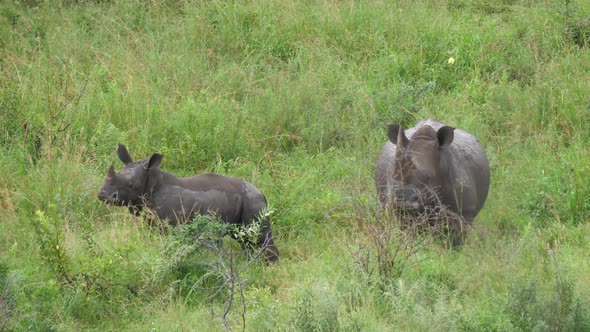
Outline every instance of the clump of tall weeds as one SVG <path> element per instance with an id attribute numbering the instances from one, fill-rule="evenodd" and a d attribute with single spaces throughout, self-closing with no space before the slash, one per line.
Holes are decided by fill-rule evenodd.
<path id="1" fill-rule="evenodd" d="M 393 210 L 378 207 L 376 203 L 358 202 L 354 203 L 356 213 L 354 217 L 353 230 L 354 237 L 349 244 L 349 251 L 352 257 L 356 270 L 371 284 L 377 284 L 382 287 L 387 285 L 400 278 L 405 270 L 420 260 L 420 251 L 430 242 L 431 237 L 423 233 L 418 226 L 409 224 L 405 225 Z"/>
<path id="2" fill-rule="evenodd" d="M 421 257 L 420 252 L 432 243 L 440 243 L 446 248 L 454 248 L 463 244 L 470 226 L 462 216 L 440 204 L 433 207 L 426 207 L 422 212 L 412 212 L 398 209 L 388 206 L 384 207 L 372 202 L 362 202 L 358 200 L 353 203 L 356 214 L 354 218 L 354 237 L 349 248 L 357 270 L 371 282 L 376 281 L 383 285 L 389 284 L 402 276 L 404 270 L 420 261 Z"/>

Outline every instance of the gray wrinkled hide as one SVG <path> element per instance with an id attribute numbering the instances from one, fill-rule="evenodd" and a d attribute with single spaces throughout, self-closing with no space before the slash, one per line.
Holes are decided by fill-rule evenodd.
<path id="1" fill-rule="evenodd" d="M 419 122 L 416 126 L 405 131 L 398 125 L 390 125 L 389 139 L 382 149 L 377 162 L 375 179 L 380 202 L 383 207 L 392 207 L 398 210 L 422 211 L 438 202 L 459 215 L 470 225 L 483 206 L 488 194 L 490 179 L 489 163 L 484 150 L 475 136 L 463 130 L 449 127 L 435 119 L 427 119 Z M 398 149 L 397 144 L 405 147 Z M 397 132 L 399 137 L 392 137 Z M 396 127 L 402 130 L 396 131 Z"/>
<path id="2" fill-rule="evenodd" d="M 125 167 L 122 171 L 116 174 L 111 166 L 104 183 L 98 194 L 98 198 L 109 204 L 123 206 L 129 206 L 130 211 L 137 215 L 142 208 L 146 207 L 162 220 L 167 220 L 173 225 L 190 220 L 196 215 L 213 214 L 220 218 L 227 223 L 247 225 L 258 218 L 267 206 L 267 202 L 263 194 L 254 186 L 244 180 L 210 173 L 184 178 L 179 178 L 160 169 L 160 165 L 163 155 L 155 154 L 151 157 L 134 163 L 124 145 L 120 144 L 118 154 Z M 258 241 L 259 245 L 266 244 L 264 255 L 268 261 L 277 261 L 279 254 L 272 237 L 270 218 L 267 216 L 262 219 L 261 230 Z"/>

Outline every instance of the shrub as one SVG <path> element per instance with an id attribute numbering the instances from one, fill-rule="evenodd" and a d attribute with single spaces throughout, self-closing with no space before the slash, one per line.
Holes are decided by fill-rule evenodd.
<path id="1" fill-rule="evenodd" d="M 219 316 L 225 329 L 229 331 L 231 327 L 230 315 L 237 300 L 240 306 L 241 324 L 244 329 L 246 325 L 246 303 L 244 293 L 248 281 L 243 278 L 244 272 L 253 264 L 259 261 L 263 249 L 249 245 L 257 242 L 260 223 L 253 223 L 247 226 L 237 225 L 230 225 L 211 215 L 197 216 L 189 222 L 174 228 L 171 233 L 172 237 L 162 258 L 156 264 L 152 277 L 152 282 L 158 283 L 165 279 L 169 279 L 169 288 L 174 291 L 169 296 L 182 295 L 184 303 L 190 303 L 201 297 L 194 295 L 201 290 L 207 295 L 206 300 L 212 304 L 211 312 L 213 317 L 214 311 L 213 304 L 217 301 L 223 303 L 223 308 Z M 232 243 L 225 243 L 224 238 L 227 234 L 231 234 L 247 250 L 246 255 L 237 254 Z"/>

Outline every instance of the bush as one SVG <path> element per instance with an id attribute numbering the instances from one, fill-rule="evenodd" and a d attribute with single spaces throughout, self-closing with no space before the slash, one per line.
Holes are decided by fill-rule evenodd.
<path id="1" fill-rule="evenodd" d="M 242 319 L 240 323 L 244 329 L 246 325 L 246 303 L 244 293 L 248 282 L 243 278 L 243 274 L 254 264 L 259 261 L 264 248 L 254 247 L 249 245 L 257 242 L 260 223 L 253 223 L 247 226 L 239 225 L 230 225 L 211 215 L 203 215 L 173 229 L 172 236 L 163 256 L 156 265 L 152 277 L 152 282 L 159 283 L 168 279 L 170 291 L 169 296 L 181 296 L 184 303 L 210 302 L 212 306 L 211 312 L 213 317 L 214 311 L 213 303 L 218 302 L 223 303 L 223 309 L 219 316 L 226 330 L 231 330 L 231 323 L 230 316 L 236 304 L 242 305 L 240 313 Z M 232 243 L 224 243 L 224 237 L 229 234 L 233 236 L 247 251 L 237 255 Z M 205 299 L 198 295 L 199 291 L 204 291 Z"/>

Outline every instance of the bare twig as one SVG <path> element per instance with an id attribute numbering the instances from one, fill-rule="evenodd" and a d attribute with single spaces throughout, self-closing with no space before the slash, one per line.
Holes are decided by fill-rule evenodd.
<path id="1" fill-rule="evenodd" d="M 72 108 L 68 115 L 67 111 L 67 107 L 74 102 L 78 104 L 86 90 L 86 88 L 89 80 L 85 80 L 81 89 L 79 93 L 70 97 L 66 99 L 64 103 L 60 106 L 58 110 L 54 112 L 51 100 L 48 95 L 48 104 L 49 118 L 46 123 L 48 127 L 56 123 L 57 125 L 55 131 L 57 133 L 63 132 L 69 128 L 72 122 L 72 119 L 77 109 L 78 108 Z M 64 88 L 64 95 L 67 96 L 68 94 L 68 85 L 66 80 L 66 84 Z M 25 126 L 29 126 L 26 123 Z"/>
<path id="2" fill-rule="evenodd" d="M 223 277 L 223 284 L 208 289 L 215 291 L 208 297 L 211 304 L 211 313 L 214 317 L 213 302 L 223 291 L 227 291 L 227 297 L 223 312 L 221 314 L 221 319 L 226 331 L 230 331 L 231 327 L 227 318 L 234 303 L 236 294 L 239 294 L 242 308 L 241 312 L 242 322 L 242 330 L 245 331 L 246 327 L 246 303 L 244 294 L 244 290 L 247 280 L 242 280 L 242 273 L 248 269 L 253 264 L 260 259 L 270 240 L 271 239 L 267 236 L 264 242 L 256 251 L 253 255 L 249 256 L 243 265 L 239 266 L 235 259 L 235 252 L 231 249 L 227 250 L 214 241 L 207 243 L 206 247 L 216 254 L 217 258 L 215 262 L 209 264 L 209 268 Z"/>
<path id="3" fill-rule="evenodd" d="M 389 283 L 402 275 L 407 268 L 420 261 L 417 255 L 425 246 L 430 238 L 419 233 L 419 225 L 408 223 L 396 211 L 385 208 L 379 208 L 377 205 L 358 200 L 353 201 L 354 209 L 357 213 L 355 217 L 356 223 L 354 224 L 356 237 L 348 247 L 356 268 L 370 282 L 378 281 L 381 285 Z"/>

